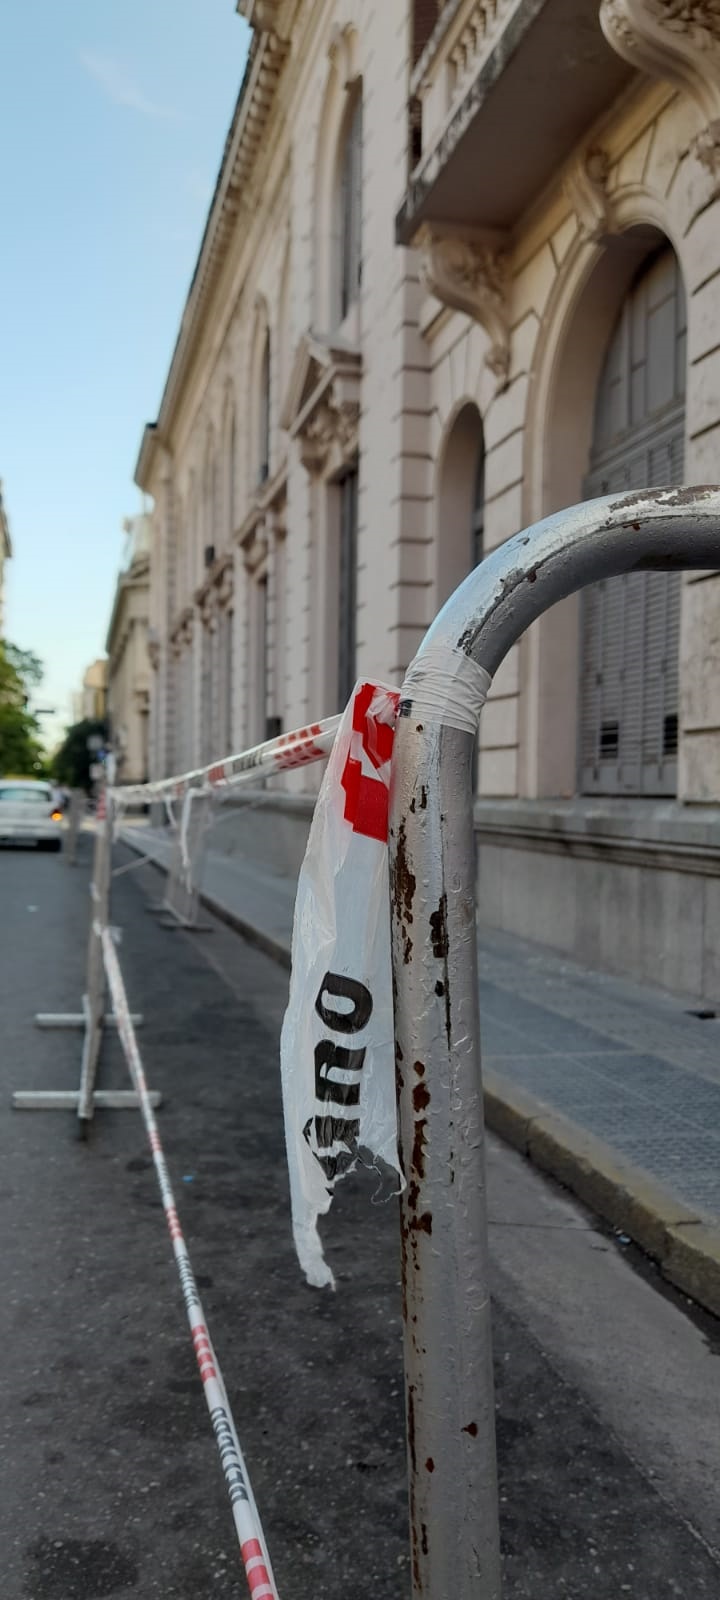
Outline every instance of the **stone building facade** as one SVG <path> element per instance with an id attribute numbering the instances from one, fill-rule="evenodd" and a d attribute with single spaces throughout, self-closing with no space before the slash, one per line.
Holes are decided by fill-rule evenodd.
<path id="1" fill-rule="evenodd" d="M 356 672 L 398 682 L 441 603 L 479 558 L 519 528 L 579 498 L 641 485 L 720 479 L 720 13 L 714 0 L 406 0 L 239 0 L 254 29 L 253 43 L 157 422 L 145 430 L 136 478 L 154 500 L 152 619 L 158 642 L 152 701 L 151 764 L 159 775 L 338 709 Z M 533 627 L 500 668 L 481 721 L 477 803 L 481 914 L 491 924 L 694 994 L 720 992 L 720 836 L 714 808 L 720 796 L 720 576 L 633 575 L 564 602 Z M 307 809 L 297 797 L 267 802 L 306 827 Z M 286 781 L 291 792 L 315 780 L 312 773 Z"/>
<path id="2" fill-rule="evenodd" d="M 151 674 L 149 629 L 151 521 L 145 515 L 126 520 L 125 524 L 126 544 L 122 569 L 118 577 L 106 642 L 107 658 L 107 708 L 112 746 L 115 754 L 117 781 L 122 784 L 148 781 L 149 773 L 149 707 Z"/>
<path id="3" fill-rule="evenodd" d="M 108 662 L 104 656 L 92 662 L 84 672 L 81 689 L 73 695 L 73 721 L 90 720 L 102 720 L 106 717 L 107 709 Z"/>

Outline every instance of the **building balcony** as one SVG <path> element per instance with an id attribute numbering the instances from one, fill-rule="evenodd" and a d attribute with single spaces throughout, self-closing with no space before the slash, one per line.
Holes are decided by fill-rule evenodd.
<path id="1" fill-rule="evenodd" d="M 396 220 L 398 243 L 412 244 L 423 226 L 508 231 L 563 165 L 578 142 L 635 75 L 632 67 L 610 47 L 599 24 L 599 0 L 447 0 L 413 71 L 410 86 L 410 121 L 414 134 L 408 190 Z"/>

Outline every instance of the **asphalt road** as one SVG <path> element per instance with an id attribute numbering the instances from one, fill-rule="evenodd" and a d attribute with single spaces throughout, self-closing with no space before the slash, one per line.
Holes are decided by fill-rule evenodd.
<path id="1" fill-rule="evenodd" d="M 152 1600 L 153 1596 L 241 1600 L 246 1591 L 141 1122 L 134 1112 L 100 1112 L 88 1145 L 76 1143 L 72 1114 L 10 1110 L 13 1087 L 74 1087 L 78 1075 L 79 1036 L 33 1029 L 35 1010 L 76 1010 L 83 978 L 90 838 L 84 835 L 77 869 L 57 857 L 0 852 L 0 988 L 1 1016 L 0 1198 L 4 1277 L 0 1328 L 5 1372 L 0 1404 L 0 1592 L 4 1600 Z M 408 1600 L 397 1212 L 370 1204 L 367 1182 L 347 1182 L 324 1228 L 338 1293 L 311 1292 L 302 1282 L 291 1247 L 277 1057 L 287 978 L 272 962 L 219 924 L 205 936 L 164 931 L 145 908 L 158 891 L 158 877 L 148 867 L 115 880 L 112 915 L 123 929 L 120 957 L 131 1003 L 147 1015 L 141 1038 L 147 1076 L 166 1096 L 160 1122 L 188 1243 L 235 1413 L 283 1600 Z M 650 1267 L 512 1152 L 490 1142 L 491 1239 L 506 1600 L 712 1600 L 720 1594 L 720 1327 L 659 1286 Z M 109 1036 L 103 1050 L 102 1083 L 127 1084 L 118 1042 Z"/>

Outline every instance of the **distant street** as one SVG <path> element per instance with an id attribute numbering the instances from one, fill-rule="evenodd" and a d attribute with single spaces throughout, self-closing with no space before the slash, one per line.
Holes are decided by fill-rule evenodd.
<path id="1" fill-rule="evenodd" d="M 60 857 L 0 851 L 2 1052 L 0 1222 L 5 1248 L 2 1335 L 5 1375 L 0 1414 L 0 1584 L 3 1600 L 245 1599 L 247 1592 L 202 1396 L 144 1133 L 135 1112 L 99 1112 L 88 1145 L 77 1143 L 71 1114 L 11 1111 L 13 1088 L 76 1086 L 80 1035 L 37 1031 L 33 1012 L 77 1010 L 83 983 L 91 835 L 84 833 L 76 869 Z M 119 953 L 131 1003 L 146 1015 L 140 1038 L 148 1079 L 166 1098 L 159 1116 L 187 1240 L 238 1425 L 283 1600 L 406 1600 L 409 1593 L 397 1213 L 394 1205 L 371 1206 L 372 1183 L 349 1179 L 323 1229 L 338 1291 L 322 1294 L 304 1286 L 291 1248 L 277 1041 L 288 984 L 282 969 L 222 924 L 196 937 L 161 929 L 147 908 L 161 881 L 150 867 L 118 877 L 113 890 L 113 920 L 123 929 Z M 658 1283 L 653 1267 L 494 1139 L 489 1144 L 491 1231 L 506 1600 L 716 1600 L 720 1590 L 720 1478 L 719 1325 Z M 116 1039 L 105 1039 L 101 1082 L 125 1087 L 128 1081 Z"/>

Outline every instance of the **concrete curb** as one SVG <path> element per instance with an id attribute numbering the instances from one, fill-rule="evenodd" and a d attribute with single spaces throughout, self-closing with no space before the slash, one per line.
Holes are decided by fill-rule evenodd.
<path id="1" fill-rule="evenodd" d="M 235 931 L 242 935 L 245 939 L 268 955 L 289 972 L 291 967 L 291 951 L 289 947 L 242 918 L 208 894 L 201 892 L 200 897 L 201 903 L 220 920 Z"/>
<path id="2" fill-rule="evenodd" d="M 692 1210 L 640 1168 L 622 1159 L 611 1147 L 491 1069 L 483 1069 L 486 1125 L 543 1171 L 558 1180 L 606 1222 L 625 1233 L 655 1261 L 668 1281 L 716 1316 L 720 1316 L 720 1227 L 709 1217 Z M 291 967 L 290 946 L 263 931 L 202 891 L 199 899 L 208 910 L 287 970 Z M 141 842 L 123 833 L 124 842 L 141 853 Z M 159 871 L 167 871 L 161 860 L 151 859 Z"/>
<path id="3" fill-rule="evenodd" d="M 690 1208 L 639 1168 L 626 1161 L 610 1147 L 532 1095 L 515 1087 L 491 1069 L 483 1070 L 486 1125 L 538 1167 L 562 1183 L 599 1216 L 626 1234 L 657 1262 L 668 1281 L 715 1315 L 720 1315 L 720 1228 L 711 1218 Z"/>

